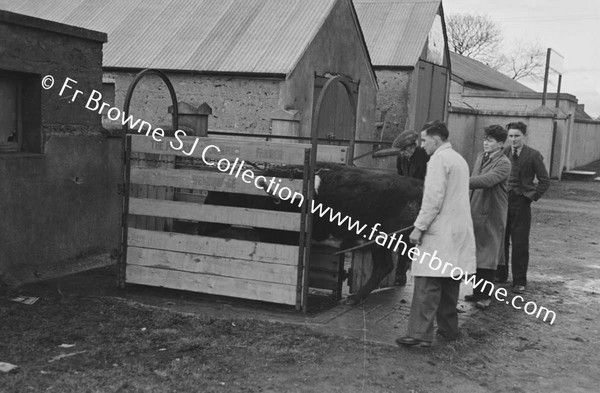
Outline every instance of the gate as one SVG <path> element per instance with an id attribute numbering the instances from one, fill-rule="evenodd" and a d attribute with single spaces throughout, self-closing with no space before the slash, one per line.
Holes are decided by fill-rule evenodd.
<path id="1" fill-rule="evenodd" d="M 312 199 L 316 161 L 349 164 L 352 156 L 352 146 L 319 145 L 316 130 L 323 96 L 335 85 L 347 88 L 352 105 L 356 109 L 356 100 L 346 79 L 339 76 L 329 80 L 322 88 L 314 115 L 311 144 L 248 140 L 241 138 L 183 136 L 162 138 L 158 141 L 148 136 L 127 134 L 124 138 L 124 193 L 119 286 L 131 283 L 163 287 L 292 305 L 306 312 L 309 287 L 332 290 L 335 296 L 340 297 L 344 257 L 332 256 L 331 251 L 315 250 L 311 247 L 312 217 L 307 207 Z M 303 180 L 276 179 L 280 189 L 287 187 L 293 195 L 301 195 L 304 201 L 300 212 L 284 212 L 271 210 L 202 204 L 184 201 L 174 201 L 173 194 L 179 188 L 268 198 L 262 188 L 258 188 L 253 171 L 259 166 L 264 167 L 272 165 L 299 165 L 303 167 Z M 220 238 L 177 232 L 167 223 L 176 220 L 232 225 L 241 231 L 258 228 L 298 232 L 298 245 L 268 243 L 254 239 Z M 161 220 L 162 225 L 143 226 L 132 223 L 132 217 Z M 133 82 L 125 103 L 124 114 L 128 116 L 130 96 L 137 81 L 153 70 L 144 70 Z M 141 188 L 152 187 L 166 191 L 155 193 L 133 193 Z M 186 165 L 179 169 L 171 163 L 186 157 Z M 177 114 L 177 102 L 173 91 L 174 118 Z M 158 73 L 169 86 L 168 78 Z M 175 150 L 182 142 L 184 148 Z M 172 126 L 177 129 L 175 118 Z"/>

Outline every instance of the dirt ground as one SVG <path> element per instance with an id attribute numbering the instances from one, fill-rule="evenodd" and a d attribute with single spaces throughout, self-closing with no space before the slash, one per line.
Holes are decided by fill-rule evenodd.
<path id="1" fill-rule="evenodd" d="M 0 361 L 20 366 L 16 372 L 0 373 L 0 392 L 381 392 L 598 392 L 600 384 L 600 335 L 598 324 L 600 313 L 600 182 L 554 181 L 547 196 L 533 205 L 529 287 L 523 298 L 557 312 L 553 325 L 497 301 L 486 311 L 470 310 L 460 316 L 463 336 L 458 342 L 437 341 L 430 349 L 399 348 L 391 342 L 380 343 L 365 329 L 363 338 L 349 338 L 335 332 L 324 334 L 321 330 L 293 323 L 274 323 L 260 318 L 263 306 L 252 303 L 242 304 L 248 311 L 243 318 L 225 314 L 214 315 L 205 310 L 188 314 L 169 310 L 170 299 L 186 298 L 190 304 L 207 300 L 199 295 L 132 286 L 123 291 L 115 289 L 113 269 L 104 269 L 27 286 L 21 290 L 21 294 L 41 297 L 34 305 L 25 305 L 0 298 Z M 135 301 L 143 292 L 162 297 L 164 306 L 160 308 Z M 293 311 L 274 307 L 268 312 L 292 319 Z M 230 304 L 211 297 L 226 309 Z M 68 348 L 60 348 L 61 344 L 75 344 Z"/>

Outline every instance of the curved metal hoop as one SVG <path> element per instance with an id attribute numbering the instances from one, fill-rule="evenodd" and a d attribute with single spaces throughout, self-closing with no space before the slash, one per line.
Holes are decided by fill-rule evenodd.
<path id="1" fill-rule="evenodd" d="M 130 145 L 130 138 L 127 134 L 129 122 L 124 122 L 123 127 L 122 153 L 123 159 L 123 196 L 121 222 L 121 236 L 119 248 L 120 250 L 117 284 L 120 288 L 124 288 L 126 273 L 126 261 L 128 229 L 127 220 L 129 209 L 130 160 L 131 156 Z M 144 69 L 137 74 L 128 89 L 126 94 L 123 111 L 125 120 L 129 115 L 129 108 L 134 89 L 142 78 L 149 74 L 156 74 L 163 80 L 168 87 L 173 104 L 173 112 L 172 119 L 173 131 L 178 130 L 178 107 L 176 95 L 172 84 L 167 76 L 161 71 L 154 69 Z"/>
<path id="2" fill-rule="evenodd" d="M 340 84 L 344 87 L 352 109 L 352 124 L 354 124 L 354 131 L 349 145 L 348 154 L 348 164 L 353 165 L 353 160 L 354 142 L 356 130 L 356 113 L 357 109 L 356 96 L 352 90 L 352 87 L 347 77 L 340 75 L 338 75 L 326 81 L 316 101 L 315 111 L 312 118 L 311 137 L 312 150 L 311 153 L 311 166 L 316 160 L 316 145 L 318 142 L 317 128 L 319 123 L 321 112 L 321 107 L 325 96 L 332 88 L 333 84 Z M 315 160 L 313 161 L 313 155 L 314 153 Z"/>
<path id="3" fill-rule="evenodd" d="M 144 69 L 137 74 L 128 89 L 126 94 L 123 111 L 124 113 L 124 118 L 128 118 L 131 99 L 135 88 L 143 77 L 150 74 L 156 74 L 164 81 L 168 88 L 173 105 L 173 112 L 172 119 L 173 131 L 178 130 L 178 105 L 175 91 L 171 82 L 165 73 L 156 69 Z M 123 126 L 124 135 L 128 130 L 127 121 Z"/>

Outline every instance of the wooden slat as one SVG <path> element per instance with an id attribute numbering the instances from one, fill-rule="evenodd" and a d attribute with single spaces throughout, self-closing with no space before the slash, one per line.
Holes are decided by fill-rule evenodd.
<path id="1" fill-rule="evenodd" d="M 272 142 L 268 141 L 254 141 L 239 139 L 228 139 L 213 137 L 180 137 L 185 145 L 177 151 L 173 147 L 178 147 L 182 144 L 175 138 L 165 138 L 157 142 L 151 137 L 143 135 L 131 135 L 131 152 L 137 152 L 174 155 L 188 157 L 202 157 L 203 151 L 207 150 L 205 156 L 207 160 L 218 160 L 225 157 L 232 162 L 236 159 L 255 162 L 264 162 L 300 165 L 304 163 L 304 148 L 310 148 L 310 144 Z M 347 146 L 319 145 L 317 155 L 317 161 L 346 164 Z M 217 146 L 221 151 L 214 148 L 205 149 L 210 145 Z M 192 155 L 183 154 L 193 150 Z"/>
<path id="2" fill-rule="evenodd" d="M 132 153 L 132 164 L 137 167 L 150 169 L 167 168 L 173 168 L 175 157 L 171 155 L 146 154 L 142 153 Z M 153 185 L 137 184 L 130 189 L 130 197 L 136 197 L 153 198 L 167 200 L 173 200 L 173 191 L 165 187 L 158 185 Z M 148 217 L 135 217 L 133 221 L 130 221 L 131 225 L 139 228 L 155 230 L 163 230 L 166 225 L 169 229 L 172 224 L 171 220 L 166 220 L 162 218 Z"/>
<path id="3" fill-rule="evenodd" d="M 173 200 L 173 198 L 172 197 L 167 199 L 166 196 L 167 187 L 155 187 L 155 198 L 161 200 Z M 156 220 L 155 229 L 161 231 L 163 230 L 165 223 L 165 218 L 159 217 Z"/>
<path id="4" fill-rule="evenodd" d="M 296 290 L 295 286 L 218 276 L 198 274 L 187 272 L 163 269 L 159 269 L 143 266 L 131 265 L 127 267 L 126 282 L 130 283 L 148 285 L 220 295 L 292 305 L 296 304 Z"/>
<path id="5" fill-rule="evenodd" d="M 237 178 L 233 175 L 227 173 L 207 171 L 192 170 L 156 169 L 136 167 L 131 166 L 131 183 L 146 184 L 158 186 L 166 186 L 178 188 L 197 189 L 212 191 L 220 191 L 258 195 L 262 196 L 266 195 L 265 191 L 256 187 L 253 180 L 249 183 L 246 183 L 242 180 L 241 173 Z M 290 188 L 294 192 L 302 193 L 302 180 L 297 180 L 281 179 L 281 183 L 277 182 L 274 184 L 280 184 L 279 188 L 286 187 Z"/>
<path id="6" fill-rule="evenodd" d="M 148 221 L 147 217 L 137 217 L 136 220 L 136 228 L 148 229 L 152 229 L 148 227 Z M 145 185 L 136 185 L 136 187 L 137 193 L 134 195 L 144 198 L 148 196 L 147 192 L 148 190 L 147 186 Z"/>
<path id="7" fill-rule="evenodd" d="M 258 242 L 230 239 L 224 239 L 173 233 L 159 232 L 130 228 L 128 232 L 128 246 L 132 246 L 181 252 L 246 260 L 297 266 L 298 260 L 298 246 L 292 246 Z"/>
<path id="8" fill-rule="evenodd" d="M 157 217 L 155 216 L 149 216 L 145 218 L 147 218 L 146 229 L 155 230 L 157 230 Z M 148 198 L 156 198 L 156 191 L 157 187 L 148 185 L 144 187 L 146 187 L 146 195 L 144 195 Z M 130 200 L 133 199 L 132 197 Z"/>
<path id="9" fill-rule="evenodd" d="M 210 256 L 134 247 L 128 247 L 127 252 L 127 266 L 134 265 L 170 270 L 183 271 L 198 274 L 206 274 L 229 277 L 291 285 L 296 285 L 297 266 L 284 265 Z"/>
<path id="10" fill-rule="evenodd" d="M 129 214 L 157 217 L 161 217 L 199 221 L 218 223 L 233 224 L 241 226 L 252 226 L 257 227 L 291 231 L 298 231 L 300 227 L 300 213 L 286 212 L 225 206 L 209 205 L 185 202 L 159 200 L 154 199 L 130 198 L 129 209 Z"/>

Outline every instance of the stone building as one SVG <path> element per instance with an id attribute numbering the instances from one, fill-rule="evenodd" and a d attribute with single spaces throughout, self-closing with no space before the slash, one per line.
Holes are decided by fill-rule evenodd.
<path id="1" fill-rule="evenodd" d="M 108 37 L 102 33 L 0 10 L 0 236 L 2 243 L 0 250 L 0 285 L 16 285 L 20 283 L 110 263 L 110 254 L 118 245 L 120 200 L 116 188 L 119 157 L 119 143 L 108 139 L 101 125 L 100 117 L 86 109 L 83 101 L 72 101 L 72 93 L 59 95 L 60 88 L 67 77 L 77 81 L 77 88 L 87 94 L 102 87 L 102 47 Z M 55 82 L 52 88 L 44 89 L 52 84 L 46 75 L 51 75 Z"/>

